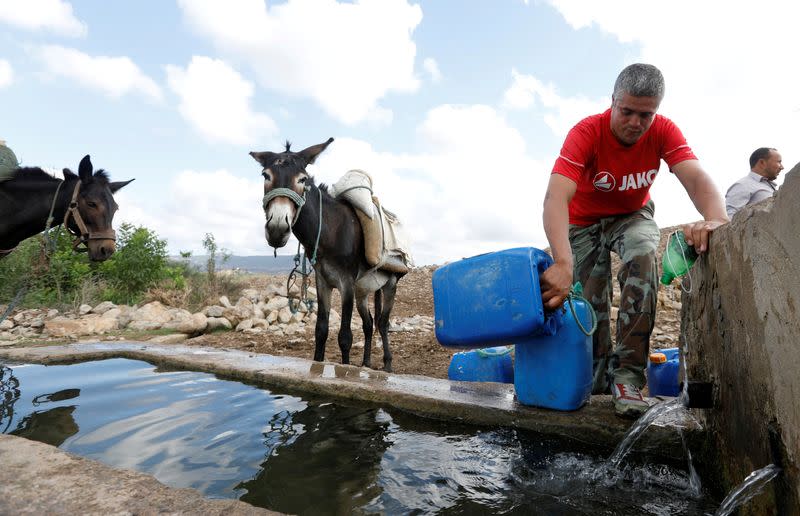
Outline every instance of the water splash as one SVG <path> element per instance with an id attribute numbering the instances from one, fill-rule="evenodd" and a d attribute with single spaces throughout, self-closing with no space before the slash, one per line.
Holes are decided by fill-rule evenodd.
<path id="1" fill-rule="evenodd" d="M 635 443 L 649 426 L 659 419 L 671 413 L 684 408 L 685 404 L 682 396 L 668 401 L 658 403 L 650 407 L 634 424 L 609 458 L 608 460 L 611 466 L 616 468 L 627 454 Z"/>
<path id="2" fill-rule="evenodd" d="M 688 466 L 689 478 L 689 483 L 688 490 L 691 495 L 696 497 L 701 494 L 701 481 L 694 467 L 691 452 L 688 448 L 684 434 L 682 429 L 679 429 L 679 432 L 685 454 L 686 452 Z"/>
<path id="3" fill-rule="evenodd" d="M 748 501 L 756 495 L 761 492 L 765 485 L 779 474 L 782 469 L 771 463 L 770 465 L 755 471 L 748 475 L 743 482 L 728 494 L 721 504 L 714 516 L 728 516 L 738 507 Z"/>

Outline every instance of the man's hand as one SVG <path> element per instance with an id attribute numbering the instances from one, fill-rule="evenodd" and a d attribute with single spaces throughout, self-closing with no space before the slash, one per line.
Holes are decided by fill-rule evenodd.
<path id="1" fill-rule="evenodd" d="M 561 306 L 569 293 L 572 285 L 573 275 L 573 269 L 572 264 L 563 262 L 556 262 L 542 273 L 540 280 L 540 286 L 542 293 L 543 303 L 546 309 L 553 310 Z"/>
<path id="2" fill-rule="evenodd" d="M 711 220 L 705 221 L 706 220 L 682 225 L 682 227 L 687 245 L 693 246 L 698 253 L 703 253 L 708 249 L 709 237 L 712 231 L 728 221 Z"/>

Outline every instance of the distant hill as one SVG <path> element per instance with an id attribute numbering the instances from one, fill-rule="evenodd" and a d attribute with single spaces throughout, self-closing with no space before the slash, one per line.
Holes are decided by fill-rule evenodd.
<path id="1" fill-rule="evenodd" d="M 238 269 L 245 272 L 267 274 L 289 273 L 294 266 L 294 255 L 280 255 L 276 257 L 270 256 L 232 256 L 224 263 L 217 262 L 217 269 L 221 270 Z M 205 270 L 207 260 L 207 256 L 203 255 L 198 255 L 188 258 L 191 265 L 200 270 Z M 170 259 L 176 261 L 182 261 L 183 259 L 172 255 Z"/>

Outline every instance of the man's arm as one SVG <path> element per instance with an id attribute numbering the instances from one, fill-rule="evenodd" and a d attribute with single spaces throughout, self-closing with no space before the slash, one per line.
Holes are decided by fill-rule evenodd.
<path id="1" fill-rule="evenodd" d="M 575 182 L 560 174 L 551 174 L 544 202 L 543 217 L 543 224 L 555 263 L 542 274 L 540 281 L 543 302 L 545 307 L 552 310 L 561 306 L 569 292 L 572 285 L 574 263 L 569 238 L 569 222 L 568 205 L 578 187 Z"/>
<path id="2" fill-rule="evenodd" d="M 691 159 L 680 162 L 671 168 L 685 189 L 696 208 L 705 220 L 683 225 L 683 230 L 688 244 L 694 246 L 697 251 L 701 253 L 707 251 L 709 234 L 715 229 L 721 225 L 729 222 L 722 198 L 710 177 L 702 168 L 698 160 Z"/>
<path id="3" fill-rule="evenodd" d="M 744 207 L 750 200 L 750 193 L 746 187 L 738 182 L 732 185 L 728 190 L 725 197 L 726 207 L 726 211 L 729 218 L 732 218 L 734 214 Z"/>

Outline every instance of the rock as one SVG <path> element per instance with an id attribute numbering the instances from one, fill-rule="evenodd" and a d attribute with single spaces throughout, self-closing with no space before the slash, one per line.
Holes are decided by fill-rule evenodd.
<path id="1" fill-rule="evenodd" d="M 296 323 L 288 324 L 283 328 L 283 333 L 288 336 L 294 335 L 298 333 L 301 333 L 305 330 L 302 326 Z"/>
<path id="2" fill-rule="evenodd" d="M 163 324 L 161 328 L 174 330 L 181 333 L 192 334 L 203 332 L 206 328 L 207 324 L 207 318 L 204 314 L 200 313 L 193 314 L 185 309 L 170 309 L 171 320 Z"/>
<path id="3" fill-rule="evenodd" d="M 44 327 L 44 319 L 42 318 L 38 318 L 33 320 L 30 322 L 30 328 L 35 329 L 40 329 Z"/>
<path id="4" fill-rule="evenodd" d="M 232 325 L 234 326 L 238 325 L 241 321 L 245 319 L 252 318 L 253 314 L 252 305 L 250 307 L 244 306 L 235 306 L 225 309 L 223 313 L 223 317 L 229 320 Z"/>
<path id="5" fill-rule="evenodd" d="M 246 298 L 254 304 L 259 302 L 261 296 L 258 291 L 259 290 L 253 289 L 243 289 L 240 294 L 241 298 Z"/>
<path id="6" fill-rule="evenodd" d="M 266 319 L 268 323 L 268 324 L 272 324 L 276 322 L 278 318 L 278 311 L 276 310 L 272 310 L 267 314 Z"/>
<path id="7" fill-rule="evenodd" d="M 57 337 L 65 337 L 72 338 L 83 335 L 91 335 L 97 333 L 101 333 L 117 329 L 118 325 L 116 319 L 103 318 L 95 314 L 91 314 L 78 319 L 71 319 L 64 317 L 56 317 L 44 322 L 44 329 L 50 336 Z"/>
<path id="8" fill-rule="evenodd" d="M 278 296 L 274 297 L 267 302 L 265 307 L 265 311 L 279 310 L 287 306 L 288 306 L 289 302 L 288 297 Z"/>
<path id="9" fill-rule="evenodd" d="M 252 319 L 253 323 L 253 327 L 256 328 L 256 327 L 261 328 L 267 329 L 268 328 L 270 324 L 266 319 L 262 318 L 256 318 Z"/>
<path id="10" fill-rule="evenodd" d="M 174 344 L 182 342 L 188 339 L 188 335 L 184 333 L 178 333 L 174 334 L 164 335 L 153 337 L 148 341 L 154 343 L 167 344 Z"/>
<path id="11" fill-rule="evenodd" d="M 303 321 L 305 314 L 301 311 L 299 311 L 292 315 L 291 322 L 299 323 Z"/>
<path id="12" fill-rule="evenodd" d="M 277 320 L 281 323 L 287 323 L 291 320 L 293 315 L 291 311 L 287 305 L 279 310 Z"/>
<path id="13" fill-rule="evenodd" d="M 242 330 L 243 333 L 250 334 L 261 334 L 265 332 L 265 329 L 258 327 L 253 327 Z"/>
<path id="14" fill-rule="evenodd" d="M 209 317 L 207 320 L 207 325 L 205 331 L 207 333 L 214 331 L 218 329 L 224 329 L 229 330 L 233 327 L 231 323 L 228 319 L 224 318 Z"/>
<path id="15" fill-rule="evenodd" d="M 264 294 L 264 299 L 270 299 L 276 296 L 286 297 L 287 293 L 285 285 L 279 285 L 271 284 L 266 287 Z"/>
<path id="16" fill-rule="evenodd" d="M 109 301 L 105 301 L 100 303 L 91 310 L 91 313 L 93 313 L 101 315 L 110 310 L 116 308 L 115 304 Z"/>
<path id="17" fill-rule="evenodd" d="M 78 312 L 80 315 L 84 315 L 90 313 L 92 309 L 91 305 L 85 304 L 81 304 L 79 307 Z"/>
<path id="18" fill-rule="evenodd" d="M 54 317 L 58 315 L 59 314 L 59 310 L 55 309 L 49 309 L 47 312 L 46 318 L 49 319 Z"/>
<path id="19" fill-rule="evenodd" d="M 248 318 L 241 321 L 236 327 L 236 331 L 242 331 L 251 329 L 253 326 L 253 319 Z"/>
<path id="20" fill-rule="evenodd" d="M 254 304 L 249 298 L 245 297 L 240 297 L 237 301 L 236 305 L 235 306 L 239 307 L 243 307 L 248 309 L 252 311 L 253 310 L 255 305 Z"/>
<path id="21" fill-rule="evenodd" d="M 12 329 L 15 325 L 13 321 L 13 320 L 6 319 L 1 322 L 0 323 L 0 331 L 4 330 L 8 330 Z"/>
<path id="22" fill-rule="evenodd" d="M 227 296 L 221 296 L 219 300 L 220 305 L 221 305 L 226 308 L 230 308 L 233 306 L 229 300 Z"/>
<path id="23" fill-rule="evenodd" d="M 131 315 L 131 320 L 127 327 L 137 330 L 152 330 L 160 328 L 171 320 L 172 316 L 167 308 L 157 301 L 153 301 L 135 310 Z"/>
<path id="24" fill-rule="evenodd" d="M 224 313 L 225 308 L 221 306 L 217 305 L 212 305 L 205 308 L 204 312 L 207 317 L 222 317 Z"/>

